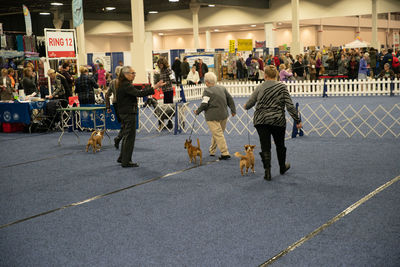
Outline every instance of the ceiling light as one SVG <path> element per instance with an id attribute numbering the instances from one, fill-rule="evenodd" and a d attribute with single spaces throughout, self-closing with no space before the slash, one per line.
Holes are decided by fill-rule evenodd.
<path id="1" fill-rule="evenodd" d="M 215 5 L 213 4 L 209 4 L 208 7 L 215 7 Z"/>
<path id="2" fill-rule="evenodd" d="M 179 2 L 179 0 L 169 0 L 169 2 Z"/>
<path id="3" fill-rule="evenodd" d="M 282 25 L 281 21 L 280 23 L 279 21 L 278 25 Z"/>
<path id="4" fill-rule="evenodd" d="M 159 12 L 157 11 L 150 11 L 147 13 L 152 14 L 157 14 Z"/>
<path id="5" fill-rule="evenodd" d="M 117 8 L 115 7 L 105 7 L 105 10 L 110 11 L 114 10 Z"/>
<path id="6" fill-rule="evenodd" d="M 253 27 L 256 27 L 258 25 L 253 25 L 255 24 L 249 26 Z"/>
<path id="7" fill-rule="evenodd" d="M 159 33 L 160 36 L 164 35 L 164 33 Z"/>
<path id="8" fill-rule="evenodd" d="M 50 15 L 50 13 L 48 12 L 41 12 L 38 14 L 43 15 Z"/>
<path id="9" fill-rule="evenodd" d="M 56 6 L 63 6 L 63 3 L 56 2 L 52 2 L 54 3 L 51 3 L 51 5 Z"/>
<path id="10" fill-rule="evenodd" d="M 218 32 L 220 30 L 218 29 L 214 29 L 215 32 Z"/>

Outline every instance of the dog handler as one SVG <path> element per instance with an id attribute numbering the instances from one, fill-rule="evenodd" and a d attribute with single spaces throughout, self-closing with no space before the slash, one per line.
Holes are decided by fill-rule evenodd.
<path id="1" fill-rule="evenodd" d="M 274 139 L 278 160 L 280 167 L 280 173 L 283 174 L 290 168 L 290 164 L 286 163 L 286 148 L 284 143 L 285 139 L 286 126 L 285 107 L 297 124 L 297 128 L 301 128 L 301 122 L 287 89 L 286 85 L 275 80 L 278 74 L 275 66 L 268 66 L 264 68 L 265 76 L 265 82 L 258 86 L 248 100 L 244 107 L 246 110 L 250 109 L 256 104 L 253 121 L 254 125 L 257 130 L 260 140 L 262 152 L 260 154 L 265 170 L 264 180 L 271 180 L 270 164 L 271 160 L 271 134 Z"/>
<path id="2" fill-rule="evenodd" d="M 136 117 L 138 112 L 137 97 L 142 97 L 154 94 L 154 90 L 155 90 L 166 84 L 161 80 L 152 88 L 143 90 L 139 90 L 132 85 L 132 82 L 135 78 L 136 72 L 129 66 L 125 66 L 121 69 L 116 86 L 118 111 L 120 117 L 123 125 L 122 144 L 120 155 L 117 162 L 121 163 L 121 167 L 138 167 L 138 163 L 133 163 L 131 159 L 134 147 L 136 132 Z"/>
<path id="3" fill-rule="evenodd" d="M 204 79 L 207 87 L 204 91 L 201 106 L 193 112 L 198 116 L 203 111 L 205 111 L 205 118 L 212 135 L 211 145 L 209 149 L 210 156 L 215 156 L 217 145 L 221 153 L 220 160 L 226 160 L 230 158 L 230 156 L 224 135 L 224 133 L 229 115 L 227 107 L 229 106 L 232 116 L 236 116 L 236 108 L 232 97 L 226 89 L 225 87 L 219 86 L 216 85 L 217 78 L 215 74 L 211 72 L 205 73 Z"/>

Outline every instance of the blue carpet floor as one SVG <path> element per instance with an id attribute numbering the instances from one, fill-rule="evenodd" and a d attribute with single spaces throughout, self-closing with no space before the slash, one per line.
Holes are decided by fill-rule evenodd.
<path id="1" fill-rule="evenodd" d="M 88 133 L 81 134 L 81 144 L 77 145 L 75 136 L 67 133 L 61 147 L 57 146 L 58 133 L 43 135 L 0 134 L 2 157 L 0 165 L 0 226 L 44 212 L 71 204 L 181 170 L 187 170 L 113 194 L 63 209 L 0 229 L 0 266 L 256 266 L 264 262 L 314 230 L 375 189 L 400 174 L 400 142 L 393 138 L 351 139 L 308 136 L 287 141 L 288 159 L 293 167 L 284 177 L 279 175 L 275 150 L 272 156 L 272 182 L 262 180 L 262 167 L 258 156 L 259 144 L 255 135 L 251 140 L 256 146 L 256 173 L 244 177 L 240 175 L 237 159 L 217 163 L 206 153 L 210 140 L 208 135 L 193 136 L 199 137 L 207 165 L 192 169 L 183 146 L 186 135 L 173 136 L 168 134 L 157 136 L 142 133 L 138 135 L 134 157 L 142 167 L 135 169 L 123 169 L 115 161 L 119 153 L 104 139 L 105 148 L 95 155 L 83 151 Z M 400 216 L 400 183 L 395 183 L 301 246 L 274 263 L 278 266 L 400 266 Z M 248 136 L 233 136 L 226 139 L 231 153 L 242 151 Z"/>

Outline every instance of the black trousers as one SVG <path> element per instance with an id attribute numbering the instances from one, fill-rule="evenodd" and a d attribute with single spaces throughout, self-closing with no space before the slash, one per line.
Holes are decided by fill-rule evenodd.
<path id="1" fill-rule="evenodd" d="M 118 109 L 118 105 L 117 103 L 113 103 L 114 111 L 115 109 L 116 120 L 121 124 L 121 128 L 118 134 L 117 139 L 118 141 L 122 140 L 123 134 L 122 136 L 123 132 L 123 129 L 124 127 L 122 123 L 121 119 L 119 115 Z"/>
<path id="2" fill-rule="evenodd" d="M 168 104 L 173 103 L 173 90 L 169 91 L 164 92 L 164 97 L 163 102 L 164 104 Z"/>
<path id="3" fill-rule="evenodd" d="M 286 150 L 284 140 L 285 142 L 286 127 L 282 127 L 269 125 L 256 125 L 255 127 L 258 133 L 260 141 L 261 146 L 261 150 L 263 153 L 270 152 L 271 150 L 271 134 L 273 138 L 276 146 L 277 153 L 278 155 L 284 151 Z"/>
<path id="4" fill-rule="evenodd" d="M 122 163 L 123 164 L 127 164 L 132 161 L 132 154 L 134 149 L 134 145 L 136 136 L 136 114 L 119 114 L 121 119 L 121 123 L 123 124 L 122 133 L 122 145 L 120 154 L 119 158 L 121 159 Z"/>

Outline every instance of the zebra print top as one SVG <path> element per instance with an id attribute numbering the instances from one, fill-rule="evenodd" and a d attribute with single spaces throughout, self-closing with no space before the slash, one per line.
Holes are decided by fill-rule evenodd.
<path id="1" fill-rule="evenodd" d="M 268 80 L 258 86 L 252 94 L 246 104 L 246 109 L 250 109 L 256 104 L 256 109 L 254 113 L 254 117 L 253 121 L 254 125 L 270 125 L 275 126 L 286 127 L 285 106 L 290 116 L 294 119 L 296 123 L 301 122 L 296 109 L 294 106 L 287 88 L 283 83 L 272 80 Z"/>

